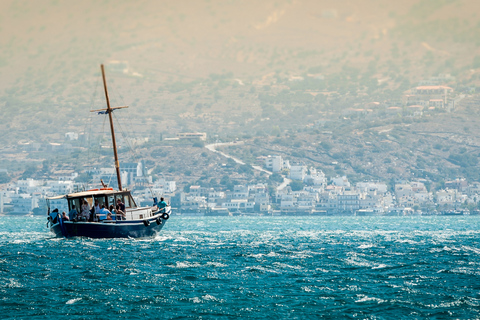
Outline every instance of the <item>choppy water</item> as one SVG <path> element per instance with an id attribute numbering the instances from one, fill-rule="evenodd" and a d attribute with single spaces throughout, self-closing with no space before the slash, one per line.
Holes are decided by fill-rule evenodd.
<path id="1" fill-rule="evenodd" d="M 302 217 L 291 219 L 284 217 L 267 217 L 251 218 L 233 217 L 171 218 L 159 237 L 149 240 L 133 240 L 53 239 L 45 229 L 45 217 L 0 217 L 0 318 L 5 319 L 102 319 L 117 318 L 140 319 L 152 318 L 257 319 L 366 318 L 371 319 L 480 318 L 480 216 L 462 217 Z"/>

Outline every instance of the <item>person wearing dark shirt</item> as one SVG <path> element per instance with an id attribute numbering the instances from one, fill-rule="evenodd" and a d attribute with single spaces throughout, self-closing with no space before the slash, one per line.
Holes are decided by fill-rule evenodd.
<path id="1" fill-rule="evenodd" d="M 58 208 L 55 209 L 49 214 L 52 222 L 54 224 L 58 222 L 58 218 L 59 212 Z"/>
<path id="2" fill-rule="evenodd" d="M 117 216 L 122 220 L 126 220 L 125 204 L 123 203 L 122 203 L 121 199 L 117 199 L 116 212 Z"/>

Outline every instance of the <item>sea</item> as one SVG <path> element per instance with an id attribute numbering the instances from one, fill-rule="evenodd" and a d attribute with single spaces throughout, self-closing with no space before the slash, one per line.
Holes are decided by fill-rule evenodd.
<path id="1" fill-rule="evenodd" d="M 46 217 L 2 216 L 0 220 L 0 319 L 277 319 L 480 319 L 480 216 L 450 216 L 362 217 L 345 216 L 313 217 L 188 217 L 172 216 L 158 236 L 152 239 L 125 239 L 53 238 L 46 227 Z"/>

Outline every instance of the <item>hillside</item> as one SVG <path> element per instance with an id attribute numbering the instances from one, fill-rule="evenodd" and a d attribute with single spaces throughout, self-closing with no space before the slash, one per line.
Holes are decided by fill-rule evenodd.
<path id="1" fill-rule="evenodd" d="M 148 137 L 154 144 L 181 131 L 203 131 L 212 139 L 228 140 L 238 138 L 273 142 L 279 138 L 288 141 L 294 134 L 301 143 L 294 146 L 301 155 L 310 143 L 328 142 L 338 157 L 344 148 L 356 152 L 352 145 L 364 145 L 375 132 L 390 131 L 404 142 L 379 143 L 381 158 L 389 158 L 383 145 L 396 145 L 397 158 L 405 157 L 404 165 L 394 169 L 399 175 L 409 172 L 408 143 L 421 141 L 427 149 L 442 141 L 437 137 L 463 129 L 462 121 L 476 121 L 478 116 L 469 109 L 459 110 L 454 121 L 448 115 L 438 114 L 422 119 L 417 130 L 404 119 L 392 127 L 391 120 L 358 119 L 347 124 L 341 120 L 348 108 L 374 101 L 399 100 L 402 92 L 424 79 L 443 73 L 450 73 L 456 81 L 447 84 L 460 92 L 480 85 L 480 42 L 479 3 L 465 0 L 410 0 L 386 3 L 379 0 L 357 2 L 344 0 L 333 3 L 326 1 L 198 1 L 167 2 L 93 1 L 69 2 L 43 1 L 4 1 L 0 3 L 0 71 L 0 115 L 5 122 L 0 127 L 1 143 L 14 148 L 20 141 L 63 142 L 65 132 L 84 132 L 93 121 L 88 111 L 104 105 L 99 69 L 99 63 L 105 63 L 113 105 L 130 105 L 117 117 L 129 120 L 129 130 L 137 137 Z M 368 174 L 369 158 L 357 157 L 349 165 L 332 170 Z M 447 154 L 431 152 L 421 154 L 427 162 L 438 163 L 437 158 L 449 158 Z M 307 129 L 319 121 L 339 130 L 337 134 L 324 136 L 323 131 L 335 131 L 328 128 Z M 334 161 L 326 154 L 318 164 L 328 167 Z M 31 161 L 44 161 L 32 155 L 21 161 L 26 165 Z M 10 158 L 3 153 L 4 166 L 11 166 Z"/>

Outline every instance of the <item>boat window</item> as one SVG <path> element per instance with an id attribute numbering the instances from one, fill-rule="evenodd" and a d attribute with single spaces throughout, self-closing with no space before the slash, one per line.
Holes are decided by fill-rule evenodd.
<path id="1" fill-rule="evenodd" d="M 115 205 L 116 207 L 116 202 L 119 198 L 123 204 L 124 202 L 123 195 L 119 194 L 118 193 L 115 197 Z"/>
<path id="2" fill-rule="evenodd" d="M 123 201 L 125 205 L 126 209 L 127 208 L 131 207 L 130 200 L 128 196 L 125 196 Z"/>
<path id="3" fill-rule="evenodd" d="M 116 207 L 115 196 L 113 195 L 109 195 L 108 198 L 108 209 L 110 205 L 113 205 L 114 209 Z"/>
<path id="4" fill-rule="evenodd" d="M 70 211 L 73 207 L 74 204 L 77 211 L 78 212 L 80 212 L 81 205 L 79 197 L 75 199 L 69 199 L 68 202 L 68 206 Z"/>
<path id="5" fill-rule="evenodd" d="M 95 201 L 99 201 L 98 202 L 101 209 L 102 205 L 104 205 L 104 203 L 106 207 L 108 207 L 107 204 L 106 205 L 105 203 L 105 199 L 102 195 L 102 197 L 95 197 Z"/>

